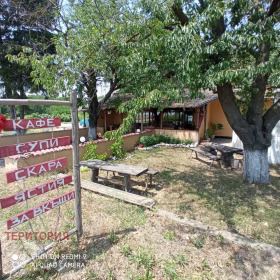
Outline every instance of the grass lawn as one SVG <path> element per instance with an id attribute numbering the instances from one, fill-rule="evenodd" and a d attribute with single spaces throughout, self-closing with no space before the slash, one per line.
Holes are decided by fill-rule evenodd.
<path id="1" fill-rule="evenodd" d="M 189 279 L 193 280 L 236 279 L 280 279 L 280 257 L 258 250 L 225 242 L 221 236 L 213 237 L 207 234 L 179 224 L 157 215 L 156 210 L 148 210 L 83 190 L 82 197 L 84 235 L 78 247 L 75 237 L 57 244 L 51 253 L 87 255 L 82 268 L 58 270 L 47 266 L 52 260 L 40 260 L 29 266 L 13 278 L 18 279 L 72 279 L 163 280 L 171 279 L 178 280 Z M 239 172 L 218 168 L 210 168 L 206 164 L 191 158 L 189 150 L 161 148 L 147 151 L 136 151 L 128 158 L 122 161 L 124 163 L 145 166 L 161 172 L 154 178 L 154 186 L 144 193 L 144 176 L 133 178 L 133 191 L 151 197 L 157 201 L 156 208 L 163 209 L 203 222 L 216 227 L 225 229 L 275 245 L 280 246 L 279 230 L 280 220 L 280 173 L 279 168 L 271 168 L 271 185 L 267 186 L 258 185 L 252 186 L 242 183 L 242 176 Z M 29 201 L 28 205 L 22 203 L 14 207 L 1 210 L 0 227 L 3 254 L 4 270 L 9 271 L 12 267 L 12 255 L 16 253 L 28 255 L 38 250 L 38 244 L 32 242 L 7 240 L 5 220 L 9 217 L 41 203 L 58 195 L 56 190 Z M 5 173 L 0 173 L 1 180 L 0 197 L 12 194 L 22 189 L 40 184 L 50 180 L 50 175 L 26 180 L 25 185 L 21 182 L 6 185 L 5 180 Z M 50 231 L 56 227 L 58 210 L 54 209 L 31 221 L 35 231 Z M 60 224 L 59 231 L 65 231 L 74 227 L 74 206 L 72 201 L 61 206 Z M 11 231 L 30 231 L 28 222 Z M 82 171 L 82 178 L 90 179 L 90 171 Z M 68 186 L 60 190 L 60 194 L 68 192 L 74 187 Z"/>
<path id="2" fill-rule="evenodd" d="M 221 168 L 211 168 L 206 164 L 194 159 L 190 157 L 191 151 L 184 149 L 176 149 L 162 148 L 145 151 L 138 151 L 134 153 L 134 156 L 123 161 L 124 163 L 145 166 L 161 172 L 155 178 L 155 189 L 150 189 L 148 195 L 152 195 L 157 202 L 156 206 L 199 221 L 204 222 L 210 225 L 244 235 L 273 245 L 280 246 L 280 166 L 271 167 L 271 185 L 251 185 L 243 182 L 241 170 L 237 171 Z"/>

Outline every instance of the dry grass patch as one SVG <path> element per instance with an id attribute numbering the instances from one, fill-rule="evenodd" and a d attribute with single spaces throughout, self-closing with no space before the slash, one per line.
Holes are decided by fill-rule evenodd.
<path id="1" fill-rule="evenodd" d="M 83 279 L 122 280 L 166 280 L 170 279 L 179 280 L 229 280 L 254 279 L 263 280 L 280 279 L 280 257 L 245 246 L 238 246 L 225 242 L 222 236 L 212 237 L 207 234 L 179 224 L 157 215 L 156 211 L 151 211 L 83 190 L 82 200 L 84 235 L 79 245 L 75 237 L 57 244 L 51 252 L 53 254 L 85 254 L 84 268 L 56 270 L 45 266 L 53 260 L 40 260 L 34 263 L 42 266 L 30 265 L 13 278 L 17 279 Z M 279 246 L 279 169 L 272 168 L 272 183 L 268 186 L 251 186 L 243 183 L 241 173 L 218 168 L 209 169 L 209 166 L 193 159 L 189 158 L 190 152 L 184 149 L 170 149 L 162 148 L 157 150 L 136 152 L 122 163 L 145 166 L 161 172 L 154 179 L 154 186 L 144 193 L 143 188 L 144 176 L 133 178 L 133 192 L 153 197 L 158 202 L 156 207 L 169 210 L 181 215 L 201 221 L 217 227 L 227 229 L 274 244 Z M 9 241 L 5 238 L 6 226 L 6 218 L 25 210 L 27 206 L 23 204 L 2 210 L 0 226 L 5 272 L 11 268 L 11 255 L 17 253 L 30 254 L 38 250 L 37 243 Z M 57 219 L 57 208 L 31 221 L 36 230 L 53 230 Z M 74 206 L 72 201 L 61 206 L 61 216 L 58 230 L 62 231 L 74 227 Z M 2 185 L 0 192 L 1 197 L 14 193 L 24 188 L 20 183 L 5 184 L 4 173 L 0 173 Z M 56 190 L 28 202 L 28 209 L 58 195 Z M 30 178 L 25 188 L 34 186 L 49 180 L 48 174 L 44 177 Z M 18 231 L 30 231 L 26 222 L 17 228 Z M 82 178 L 90 179 L 90 171 L 82 171 Z M 74 187 L 68 186 L 61 190 L 61 194 L 70 191 Z"/>
<path id="2" fill-rule="evenodd" d="M 156 207 L 168 210 L 184 216 L 206 223 L 210 225 L 244 235 L 278 246 L 280 246 L 280 168 L 277 166 L 271 168 L 271 183 L 269 186 L 265 185 L 250 185 L 243 182 L 241 171 L 234 171 L 229 169 L 219 168 L 211 168 L 206 164 L 196 160 L 190 157 L 190 151 L 186 149 L 179 149 L 161 148 L 147 151 L 136 151 L 131 158 L 124 160 L 123 163 L 145 166 L 160 171 L 154 180 L 156 187 L 149 190 L 147 195 L 151 195 L 157 202 Z"/>

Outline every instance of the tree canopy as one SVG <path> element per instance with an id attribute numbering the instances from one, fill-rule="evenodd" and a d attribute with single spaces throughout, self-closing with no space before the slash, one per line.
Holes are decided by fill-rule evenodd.
<path id="1" fill-rule="evenodd" d="M 99 0 L 93 1 L 86 0 L 82 1 L 71 1 L 71 11 L 66 19 L 66 32 L 55 37 L 56 55 L 45 55 L 42 59 L 35 54 L 29 58 L 33 68 L 33 77 L 53 92 L 58 91 L 69 92 L 73 90 L 87 95 L 90 112 L 90 127 L 96 126 L 97 118 L 102 106 L 115 91 L 132 94 L 131 101 L 121 105 L 120 110 L 127 113 L 127 117 L 119 132 L 123 133 L 133 121 L 137 112 L 153 105 L 179 98 L 183 88 L 187 87 L 194 96 L 198 96 L 203 89 L 210 89 L 217 93 L 228 121 L 243 142 L 245 151 L 244 169 L 245 179 L 251 182 L 269 182 L 267 150 L 271 143 L 271 132 L 280 118 L 279 101 L 272 105 L 268 110 L 264 112 L 264 100 L 274 94 L 273 90 L 280 85 L 279 72 L 280 68 L 279 51 L 280 36 L 278 2 L 262 0 L 253 1 L 237 0 L 222 1 L 204 0 L 195 1 L 173 0 L 164 1 L 148 0 Z M 98 100 L 96 86 L 99 79 L 110 82 L 110 89 L 102 100 Z"/>
<path id="2" fill-rule="evenodd" d="M 52 29 L 56 22 L 56 16 L 55 12 L 57 2 L 30 0 L 3 0 L 0 5 L 1 12 L 0 19 L 0 70 L 1 90 L 0 94 L 4 97 L 9 98 L 26 98 L 26 92 L 29 91 L 37 92 L 43 89 L 41 86 L 35 88 L 30 75 L 32 69 L 30 65 L 19 65 L 8 60 L 7 55 L 16 55 L 23 51 L 23 47 L 30 47 L 37 50 L 42 55 L 47 52 L 54 53 L 55 51 L 54 47 L 51 43 Z"/>

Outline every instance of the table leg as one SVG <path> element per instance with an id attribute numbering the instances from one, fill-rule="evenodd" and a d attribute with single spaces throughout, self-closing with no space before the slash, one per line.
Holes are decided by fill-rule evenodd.
<path id="1" fill-rule="evenodd" d="M 152 182 L 153 176 L 152 174 L 149 174 L 150 188 L 152 186 Z"/>
<path id="2" fill-rule="evenodd" d="M 97 177 L 99 174 L 99 169 L 95 168 L 93 168 L 92 171 L 91 181 L 97 183 L 98 183 L 98 178 Z"/>
<path id="3" fill-rule="evenodd" d="M 129 175 L 124 175 L 124 183 L 125 191 L 130 192 L 131 190 L 131 176 Z"/>
<path id="4" fill-rule="evenodd" d="M 231 165 L 233 158 L 233 153 L 222 153 L 222 160 L 225 167 L 231 167 Z"/>

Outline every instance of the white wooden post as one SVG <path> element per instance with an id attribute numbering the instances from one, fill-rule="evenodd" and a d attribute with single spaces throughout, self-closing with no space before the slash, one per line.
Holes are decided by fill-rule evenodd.
<path id="1" fill-rule="evenodd" d="M 73 157 L 73 179 L 75 191 L 75 222 L 77 231 L 77 235 L 78 239 L 79 240 L 83 233 L 82 222 L 81 196 L 81 185 L 80 174 L 79 151 L 79 132 L 78 113 L 77 100 L 77 96 L 75 92 L 71 92 L 71 105 L 72 127 L 72 135 Z"/>
<path id="2" fill-rule="evenodd" d="M 3 274 L 2 263 L 2 255 L 1 242 L 1 238 L 0 241 L 0 280 L 4 279 L 3 278 Z"/>

